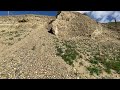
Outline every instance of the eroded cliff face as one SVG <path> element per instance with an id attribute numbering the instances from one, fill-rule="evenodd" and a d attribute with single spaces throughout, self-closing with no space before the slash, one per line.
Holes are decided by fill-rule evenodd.
<path id="1" fill-rule="evenodd" d="M 93 37 L 97 36 L 101 34 L 103 29 L 100 23 L 97 23 L 96 21 L 85 15 L 83 15 L 77 12 L 63 11 L 59 14 L 58 15 L 55 21 L 52 22 L 52 30 L 54 34 L 58 37 L 65 38 L 70 38 L 80 36 L 84 36 Z"/>

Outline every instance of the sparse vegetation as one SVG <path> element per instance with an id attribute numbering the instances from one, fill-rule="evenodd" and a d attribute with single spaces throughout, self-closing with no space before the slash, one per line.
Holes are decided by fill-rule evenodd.
<path id="1" fill-rule="evenodd" d="M 65 42 L 61 45 L 63 46 L 56 46 L 57 50 L 58 53 L 56 55 L 63 57 L 61 58 L 64 59 L 65 62 L 70 65 L 73 65 L 74 60 L 76 60 L 76 59 L 79 54 L 76 50 L 76 49 L 73 44 L 72 44 L 68 42 Z M 64 49 L 64 47 L 65 47 L 65 48 Z"/>
<path id="2" fill-rule="evenodd" d="M 16 34 L 15 37 L 19 37 L 20 35 L 21 34 Z"/>
<path id="3" fill-rule="evenodd" d="M 7 32 L 2 32 L 2 36 L 7 36 L 18 35 L 20 33 L 17 31 L 9 31 Z"/>
<path id="4" fill-rule="evenodd" d="M 10 38 L 9 39 L 9 40 L 13 40 L 13 37 L 12 37 Z"/>
<path id="5" fill-rule="evenodd" d="M 106 69 L 104 69 L 109 75 L 111 73 L 111 69 L 115 70 L 116 72 L 120 74 L 120 51 L 119 49 L 116 53 L 115 50 L 110 50 L 113 48 L 111 47 L 106 46 L 108 47 L 103 46 L 107 49 L 104 49 L 103 55 L 101 56 L 99 51 L 96 50 L 96 54 L 92 55 L 93 57 L 90 61 L 91 63 L 95 65 L 99 63 L 101 63 L 104 67 Z M 111 55 L 108 54 L 111 53 Z"/>
<path id="6" fill-rule="evenodd" d="M 107 73 L 111 73 L 111 69 L 115 70 L 119 75 L 120 73 L 120 61 L 117 61 L 112 60 L 108 61 L 105 61 L 101 63 L 106 67 L 105 70 Z"/>
<path id="7" fill-rule="evenodd" d="M 22 33 L 24 33 L 25 32 L 25 30 L 18 30 L 18 31 L 7 31 L 7 32 L 3 31 L 0 33 L 1 37 L 3 37 L 3 41 L 4 43 L 2 43 L 7 45 L 13 45 L 15 41 L 16 42 L 16 40 L 20 41 L 22 39 L 22 37 L 20 37 L 22 35 Z M 14 40 L 13 42 L 12 40 Z M 12 42 L 11 41 L 12 41 Z"/>
<path id="8" fill-rule="evenodd" d="M 0 77 L 4 79 L 8 79 L 9 77 L 10 76 L 6 73 L 2 73 L 1 75 L 0 73 Z"/>
<path id="9" fill-rule="evenodd" d="M 45 43 L 41 44 L 44 46 L 45 46 Z"/>
<path id="10" fill-rule="evenodd" d="M 22 40 L 20 39 L 22 38 L 18 38 L 18 41 Z"/>
<path id="11" fill-rule="evenodd" d="M 119 75 L 120 71 L 120 49 L 119 45 L 116 44 L 111 42 L 99 43 L 95 43 L 97 44 L 91 43 L 94 41 L 79 41 L 78 50 L 78 51 L 84 55 L 85 57 L 89 57 L 85 60 L 87 60 L 92 64 L 90 65 L 95 65 L 97 68 L 102 67 L 99 69 L 103 70 L 109 74 L 110 74 L 112 70 L 116 71 Z M 89 53 L 88 55 L 85 53 Z"/>
<path id="12" fill-rule="evenodd" d="M 92 75 L 95 74 L 99 75 L 101 72 L 101 71 L 100 67 L 92 66 L 86 68 L 90 71 L 91 76 Z"/>
<path id="13" fill-rule="evenodd" d="M 96 57 L 92 58 L 91 57 L 90 63 L 94 64 L 98 64 L 99 62 L 96 58 Z"/>
<path id="14" fill-rule="evenodd" d="M 8 43 L 8 45 L 13 45 L 13 43 Z"/>
<path id="15" fill-rule="evenodd" d="M 5 32 L 5 30 L 0 31 L 3 32 Z"/>
<path id="16" fill-rule="evenodd" d="M 109 22 L 109 23 L 103 25 L 106 27 L 115 31 L 118 30 L 119 32 L 120 29 L 119 25 L 120 27 L 120 22 L 115 22 L 117 23 L 113 22 Z"/>

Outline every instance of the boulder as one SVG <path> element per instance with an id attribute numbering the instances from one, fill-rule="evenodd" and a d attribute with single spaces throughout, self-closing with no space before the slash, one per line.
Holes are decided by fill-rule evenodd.
<path id="1" fill-rule="evenodd" d="M 95 38 L 95 36 L 102 33 L 102 29 L 104 28 L 100 28 L 103 26 L 101 24 L 92 19 L 86 15 L 84 15 L 78 12 L 65 11 L 61 11 L 60 15 L 59 13 L 55 21 L 52 22 L 52 30 L 54 34 L 58 37 L 65 38 L 70 38 L 80 36 L 92 36 L 92 34 Z M 97 31 L 97 35 L 96 33 Z"/>

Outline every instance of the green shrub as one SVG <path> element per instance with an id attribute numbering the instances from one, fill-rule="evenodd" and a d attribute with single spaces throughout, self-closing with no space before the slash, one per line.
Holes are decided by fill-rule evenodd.
<path id="1" fill-rule="evenodd" d="M 67 42 L 65 42 L 65 44 L 64 42 L 60 48 L 60 46 L 56 46 L 57 50 L 57 54 L 55 54 L 62 57 L 62 58 L 67 64 L 72 65 L 73 65 L 74 60 L 76 60 L 76 59 L 79 54 L 76 50 L 74 46 L 71 44 Z M 63 47 L 66 47 L 64 50 Z"/>
<path id="2" fill-rule="evenodd" d="M 101 71 L 100 67 L 92 66 L 87 68 L 90 72 L 91 75 L 95 74 L 99 75 L 101 72 Z"/>
<path id="3" fill-rule="evenodd" d="M 94 64 L 98 64 L 99 62 L 97 59 L 93 58 L 91 58 L 90 63 Z"/>

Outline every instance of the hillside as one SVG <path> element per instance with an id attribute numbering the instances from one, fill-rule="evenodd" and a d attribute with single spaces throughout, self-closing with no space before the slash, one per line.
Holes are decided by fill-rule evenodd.
<path id="1" fill-rule="evenodd" d="M 26 78 L 33 79 L 35 78 L 40 79 L 69 79 L 90 78 L 94 78 L 92 79 L 101 78 L 120 78 L 120 73 L 119 75 L 120 69 L 120 36 L 118 32 L 110 29 L 104 25 L 98 23 L 87 16 L 76 12 L 63 11 L 56 17 L 36 15 L 30 15 L 8 16 L 1 16 L 0 19 L 0 74 L 0 78 L 5 78 L 10 79 L 8 78 L 17 79 L 28 79 Z"/>
<path id="2" fill-rule="evenodd" d="M 109 30 L 118 31 L 119 33 L 120 29 L 120 22 L 115 22 L 117 23 L 113 22 L 108 22 L 110 23 L 103 23 L 102 25 L 105 27 L 111 29 Z"/>

